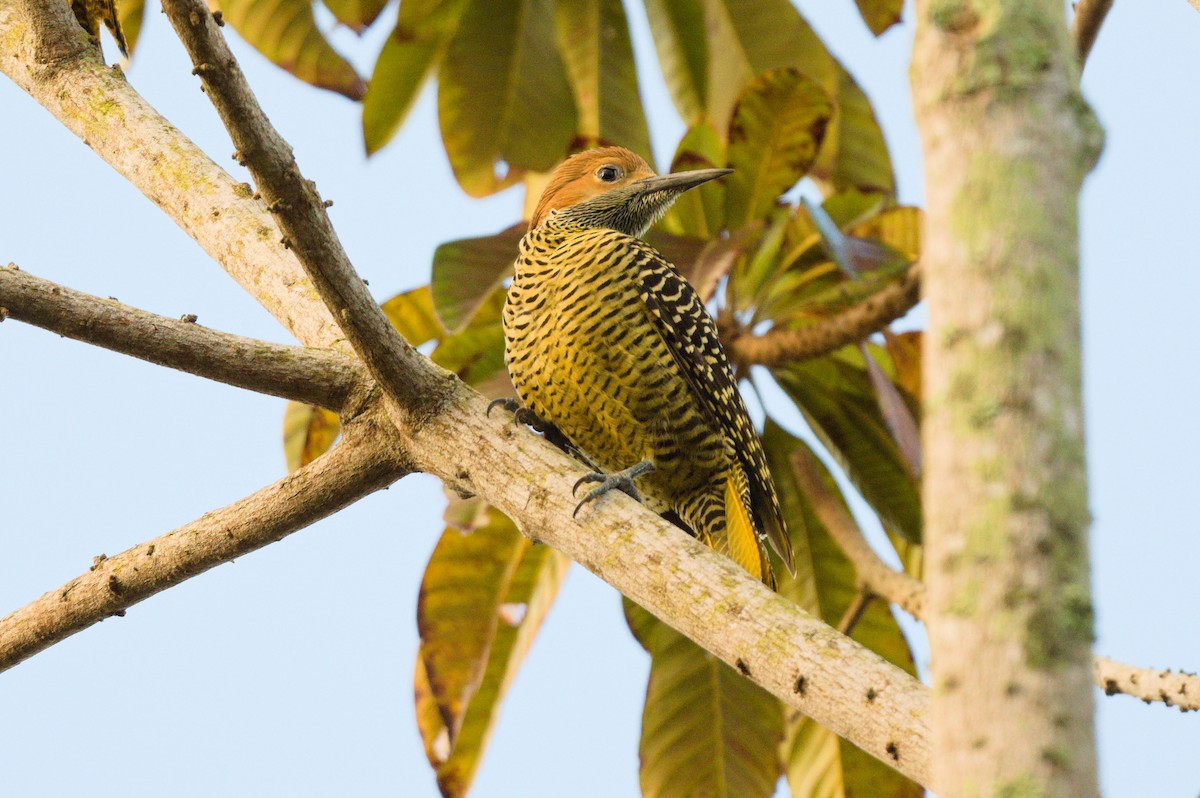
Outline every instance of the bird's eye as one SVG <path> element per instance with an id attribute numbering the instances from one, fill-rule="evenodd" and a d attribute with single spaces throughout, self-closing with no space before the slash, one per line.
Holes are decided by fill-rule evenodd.
<path id="1" fill-rule="evenodd" d="M 622 170 L 618 166 L 607 164 L 598 168 L 595 174 L 602 182 L 614 182 L 621 176 Z"/>

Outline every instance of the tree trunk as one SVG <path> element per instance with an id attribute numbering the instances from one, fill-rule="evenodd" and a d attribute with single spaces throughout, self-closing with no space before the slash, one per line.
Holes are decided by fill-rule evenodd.
<path id="1" fill-rule="evenodd" d="M 924 494 L 933 678 L 934 781 L 943 797 L 1023 795 L 1084 797 L 1097 794 L 1090 650 L 1093 626 L 1086 539 L 1088 522 L 1080 378 L 1077 215 L 1078 190 L 1099 149 L 1100 132 L 1078 92 L 1078 73 L 1059 0 L 920 0 L 912 73 L 915 108 L 923 142 L 929 206 L 922 269 L 930 323 L 924 338 Z"/>

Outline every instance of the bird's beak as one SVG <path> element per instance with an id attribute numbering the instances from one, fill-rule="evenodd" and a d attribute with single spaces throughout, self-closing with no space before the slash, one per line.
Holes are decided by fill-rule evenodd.
<path id="1" fill-rule="evenodd" d="M 640 193 L 652 193 L 663 192 L 675 196 L 709 181 L 731 174 L 734 170 L 726 168 L 687 171 L 646 178 L 633 184 L 640 189 Z"/>

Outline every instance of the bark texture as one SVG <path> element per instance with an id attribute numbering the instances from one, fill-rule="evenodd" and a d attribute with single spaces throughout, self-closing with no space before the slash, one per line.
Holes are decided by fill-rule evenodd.
<path id="1" fill-rule="evenodd" d="M 1097 794 L 1091 680 L 1092 609 L 1088 579 L 1087 504 L 1080 380 L 1077 218 L 1078 190 L 1098 151 L 1100 133 L 1078 92 L 1078 65 L 1056 0 L 924 0 L 919 3 L 912 75 L 915 109 L 923 143 L 928 202 L 922 283 L 931 321 L 924 338 L 924 426 L 927 607 L 933 666 L 934 780 L 943 796 L 1087 796 Z"/>
<path id="2" fill-rule="evenodd" d="M 155 363 L 246 389 L 339 411 L 356 388 L 362 387 L 364 372 L 352 358 L 327 350 L 282 345 L 221 332 L 200 326 L 196 318 L 170 319 L 124 305 L 113 299 L 101 299 L 36 277 L 13 266 L 0 267 L 0 320 L 9 317 L 72 338 Z"/>

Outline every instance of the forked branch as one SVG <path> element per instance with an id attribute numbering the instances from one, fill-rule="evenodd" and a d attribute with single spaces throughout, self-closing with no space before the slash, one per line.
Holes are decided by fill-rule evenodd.
<path id="1" fill-rule="evenodd" d="M 314 183 L 302 177 L 290 147 L 266 117 L 206 5 L 198 0 L 163 0 L 163 9 L 187 50 L 211 100 L 230 135 L 240 160 L 247 166 L 283 233 L 282 245 L 293 251 L 344 335 L 372 375 L 404 415 L 425 416 L 437 411 L 440 402 L 449 396 L 448 384 L 392 326 L 354 269 L 342 247 Z"/>
<path id="2" fill-rule="evenodd" d="M 353 390 L 363 384 L 363 373 L 354 360 L 330 350 L 281 345 L 216 331 L 199 325 L 194 319 L 171 319 L 73 290 L 31 275 L 11 264 L 0 268 L 0 319 L 7 316 L 77 340 L 238 387 L 339 411 Z"/>

